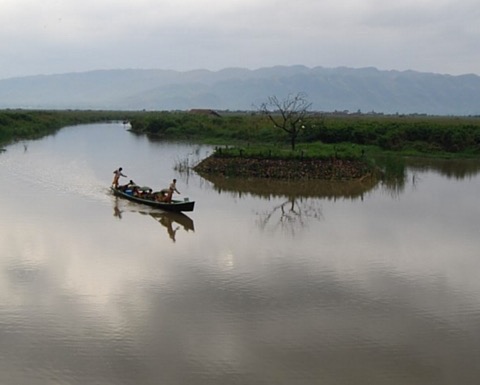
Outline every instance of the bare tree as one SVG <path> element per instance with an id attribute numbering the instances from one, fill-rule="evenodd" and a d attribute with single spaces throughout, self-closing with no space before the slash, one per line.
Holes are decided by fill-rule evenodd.
<path id="1" fill-rule="evenodd" d="M 280 100 L 275 96 L 270 96 L 267 101 L 261 104 L 259 108 L 260 112 L 268 116 L 274 126 L 283 130 L 289 135 L 292 151 L 294 150 L 297 137 L 301 130 L 305 128 L 302 121 L 307 114 L 311 104 L 307 99 L 306 94 L 302 93 L 298 93 L 295 95 L 289 95 L 285 100 Z"/>

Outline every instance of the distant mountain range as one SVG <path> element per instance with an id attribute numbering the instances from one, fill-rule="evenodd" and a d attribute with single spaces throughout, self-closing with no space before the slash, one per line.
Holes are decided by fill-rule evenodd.
<path id="1" fill-rule="evenodd" d="M 0 80 L 0 108 L 57 109 L 161 110 L 187 110 L 195 108 L 205 108 L 219 110 L 253 110 L 270 96 L 275 95 L 280 99 L 299 92 L 305 93 L 312 104 L 311 110 L 329 112 L 335 111 L 364 112 L 442 115 L 480 115 L 480 77 L 472 74 L 457 76 L 411 71 L 384 71 L 373 68 L 332 68 L 296 66 L 277 66 L 253 70 L 238 68 L 230 68 L 218 71 L 198 70 L 183 72 L 168 70 L 102 70 L 78 73 L 21 77 Z"/>

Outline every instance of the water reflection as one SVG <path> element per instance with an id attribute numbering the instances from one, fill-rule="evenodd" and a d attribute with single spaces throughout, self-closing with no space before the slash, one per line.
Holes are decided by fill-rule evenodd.
<path id="1" fill-rule="evenodd" d="M 374 189 L 378 181 L 372 178 L 352 181 L 310 180 L 289 181 L 258 178 L 241 178 L 237 177 L 231 178 L 209 175 L 202 175 L 202 177 L 210 182 L 215 190 L 221 193 L 227 193 L 232 195 L 236 198 L 241 198 L 250 195 L 254 197 L 259 197 L 269 200 L 281 199 L 280 203 L 275 203 L 257 212 L 257 225 L 262 230 L 274 230 L 278 229 L 294 234 L 307 226 L 309 220 L 321 220 L 323 216 L 321 205 L 321 199 L 335 200 L 340 199 L 363 200 L 365 194 Z"/>
<path id="2" fill-rule="evenodd" d="M 380 178 L 382 187 L 390 194 L 393 196 L 398 196 L 404 192 L 406 186 L 407 178 L 407 169 L 405 159 L 406 158 L 394 156 L 388 156 L 386 157 L 378 157 L 376 160 L 377 165 L 381 171 L 381 176 Z"/>
<path id="3" fill-rule="evenodd" d="M 288 231 L 292 234 L 295 234 L 298 229 L 304 228 L 307 224 L 307 219 L 314 219 L 319 220 L 323 218 L 322 210 L 319 204 L 318 200 L 307 199 L 303 198 L 291 198 L 265 211 L 258 213 L 258 224 L 261 230 L 265 230 L 268 228 L 276 229 L 277 228 Z"/>
<path id="4" fill-rule="evenodd" d="M 459 180 L 473 177 L 480 173 L 480 162 L 476 159 L 436 159 L 414 158 L 409 158 L 405 160 L 408 167 L 419 172 L 433 171 L 439 173 L 440 175 Z"/>
<path id="5" fill-rule="evenodd" d="M 182 227 L 187 232 L 194 231 L 194 224 L 193 220 L 185 214 L 181 213 L 165 212 L 150 212 L 148 214 L 167 229 L 167 232 L 171 240 L 174 242 L 176 241 L 176 232 Z"/>
<path id="6" fill-rule="evenodd" d="M 227 192 L 237 197 L 241 197 L 247 194 L 264 198 L 285 197 L 289 199 L 304 198 L 324 198 L 336 200 L 341 198 L 354 199 L 362 199 L 367 192 L 371 190 L 377 185 L 378 181 L 372 178 L 367 178 L 363 180 L 347 181 L 304 180 L 300 181 L 287 181 L 256 178 L 229 178 L 221 176 L 205 175 L 200 175 L 205 179 L 212 183 L 214 189 L 220 193 Z"/>
<path id="7" fill-rule="evenodd" d="M 437 169 L 400 173 L 401 200 L 382 193 L 382 182 L 344 183 L 271 183 L 267 181 L 207 181 L 192 173 L 182 189 L 202 203 L 191 217 L 203 225 L 195 229 L 192 219 L 112 197 L 108 189 L 112 167 L 105 158 L 127 166 L 138 179 L 153 184 L 179 176 L 172 170 L 175 157 L 192 152 L 193 146 L 164 145 L 137 138 L 116 125 L 63 129 L 56 137 L 30 143 L 26 154 L 21 142 L 0 155 L 0 171 L 6 183 L 0 191 L 0 338 L 5 349 L 0 349 L 0 384 L 34 385 L 41 384 L 211 384 L 420 384 L 425 385 L 476 384 L 480 375 L 480 287 L 479 278 L 480 176 L 468 178 L 470 167 L 459 173 L 465 180 L 446 179 Z M 301 233 L 291 235 L 269 230 L 280 228 Z M 163 167 L 144 167 L 155 163 Z"/>
<path id="8" fill-rule="evenodd" d="M 382 173 L 380 180 L 383 188 L 393 196 L 400 196 L 404 191 L 408 181 L 408 173 L 411 173 L 411 184 L 415 187 L 419 180 L 418 174 L 430 171 L 432 171 L 444 176 L 458 180 L 475 177 L 480 171 L 480 162 L 475 159 L 438 159 L 392 156 L 376 157 L 377 166 L 381 169 Z"/>
<path id="9" fill-rule="evenodd" d="M 123 210 L 120 210 L 118 203 L 118 198 L 115 199 L 114 209 L 114 213 L 113 215 L 119 219 L 122 219 L 122 216 Z"/>
<path id="10" fill-rule="evenodd" d="M 119 202 L 119 198 L 115 196 L 113 211 L 114 209 L 113 216 L 121 220 L 122 216 L 125 211 L 138 213 L 152 218 L 166 228 L 167 233 L 170 239 L 174 242 L 176 242 L 176 234 L 178 230 L 182 229 L 186 232 L 195 231 L 194 222 L 192 218 L 183 213 L 171 212 L 163 211 L 152 208 L 145 208 L 141 206 L 132 204 L 131 202 L 125 202 L 123 201 Z"/>

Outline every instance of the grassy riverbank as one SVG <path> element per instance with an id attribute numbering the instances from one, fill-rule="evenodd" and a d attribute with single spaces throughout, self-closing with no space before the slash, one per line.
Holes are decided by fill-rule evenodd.
<path id="1" fill-rule="evenodd" d="M 380 115 L 311 114 L 302 122 L 304 127 L 296 139 L 295 151 L 291 151 L 289 138 L 284 132 L 273 126 L 266 116 L 254 113 L 230 113 L 205 115 L 162 112 L 132 120 L 132 131 L 166 139 L 181 139 L 204 142 L 219 145 L 214 154 L 195 167 L 196 172 L 214 175 L 263 177 L 285 179 L 357 179 L 376 174 L 379 168 L 375 158 L 388 156 L 413 156 L 452 158 L 480 157 L 480 117 L 386 116 Z"/>
<path id="2" fill-rule="evenodd" d="M 347 143 L 381 152 L 391 152 L 407 154 L 438 156 L 480 156 L 480 117 L 453 117 L 362 115 L 329 114 L 311 113 L 303 123 L 304 128 L 297 138 L 298 150 L 306 154 L 311 151 L 315 152 L 319 142 L 323 145 L 337 145 Z M 185 112 L 160 112 L 160 113 L 141 116 L 132 120 L 132 131 L 167 139 L 181 139 L 206 142 L 213 144 L 252 146 L 268 146 L 274 149 L 288 146 L 289 139 L 284 132 L 274 127 L 264 115 L 252 113 L 226 113 L 222 115 L 198 115 Z"/>
<path id="3" fill-rule="evenodd" d="M 333 153 L 338 157 L 358 156 L 374 152 L 390 152 L 409 155 L 448 156 L 460 157 L 471 156 L 480 156 L 480 117 L 458 117 L 363 115 L 328 114 L 312 113 L 303 122 L 304 129 L 299 134 L 295 153 L 300 156 L 321 157 L 329 156 Z M 256 113 L 222 112 L 218 115 L 193 114 L 188 112 L 162 112 L 90 111 L 70 110 L 52 111 L 4 110 L 0 113 L 0 143 L 4 144 L 13 141 L 25 139 L 32 139 L 53 133 L 63 126 L 106 121 L 130 120 L 132 132 L 170 140 L 186 140 L 220 145 L 236 146 L 245 152 L 254 149 L 277 157 L 280 153 L 292 155 L 288 148 L 289 139 L 284 132 L 273 126 L 266 116 Z"/>
<path id="4" fill-rule="evenodd" d="M 296 139 L 295 152 L 290 149 L 290 138 L 281 130 L 274 127 L 266 116 L 256 113 L 229 112 L 211 113 L 203 109 L 201 113 L 179 112 L 69 111 L 48 111 L 6 110 L 0 112 L 0 146 L 17 140 L 33 139 L 54 133 L 63 126 L 106 121 L 130 121 L 132 132 L 166 140 L 185 140 L 219 145 L 208 164 L 204 164 L 196 169 L 203 172 L 220 172 L 226 175 L 244 175 L 289 178 L 295 175 L 306 175 L 312 178 L 357 178 L 370 173 L 375 166 L 374 157 L 387 154 L 453 158 L 480 157 L 480 117 L 389 116 L 370 114 L 332 114 L 311 113 L 302 123 L 304 128 Z M 280 169 L 274 170 L 272 162 L 276 162 Z"/>
<path id="5" fill-rule="evenodd" d="M 20 140 L 36 139 L 54 133 L 65 126 L 97 122 L 130 119 L 138 113 L 131 113 L 111 111 L 85 111 L 67 110 L 63 111 L 19 110 L 4 110 L 0 112 L 0 146 Z"/>

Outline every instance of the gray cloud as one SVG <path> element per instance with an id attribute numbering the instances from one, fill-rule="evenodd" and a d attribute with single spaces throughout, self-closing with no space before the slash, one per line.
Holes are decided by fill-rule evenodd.
<path id="1" fill-rule="evenodd" d="M 202 68 L 216 70 L 226 67 L 241 67 L 256 68 L 264 66 L 302 64 L 309 66 L 347 66 L 354 67 L 373 66 L 383 69 L 411 69 L 423 71 L 458 74 L 465 73 L 479 73 L 480 49 L 480 12 L 473 0 L 409 1 L 394 3 L 377 0 L 329 0 L 325 1 L 307 0 L 288 2 L 284 0 L 248 1 L 231 0 L 226 2 L 185 0 L 169 1 L 139 0 L 134 2 L 114 0 L 47 0 L 40 2 L 29 0 L 2 0 L 0 19 L 0 78 L 43 73 L 57 73 L 98 69 L 127 68 L 169 68 L 183 70 Z"/>

